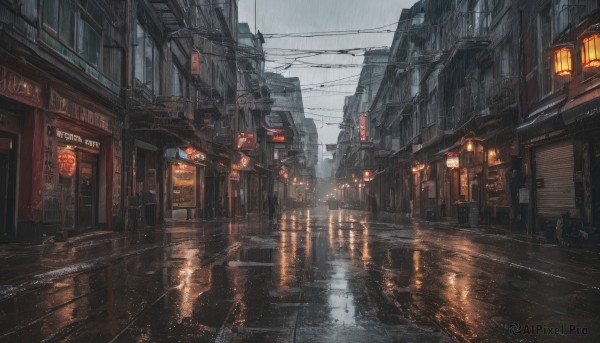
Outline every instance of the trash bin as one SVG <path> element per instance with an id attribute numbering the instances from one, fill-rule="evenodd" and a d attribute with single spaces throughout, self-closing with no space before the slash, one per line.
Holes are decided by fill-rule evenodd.
<path id="1" fill-rule="evenodd" d="M 479 210 L 477 204 L 478 203 L 472 202 L 470 203 L 469 204 L 469 225 L 472 229 L 478 226 L 479 218 Z"/>

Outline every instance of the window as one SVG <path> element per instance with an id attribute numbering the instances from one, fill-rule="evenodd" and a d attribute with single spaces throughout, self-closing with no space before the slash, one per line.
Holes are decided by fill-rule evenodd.
<path id="1" fill-rule="evenodd" d="M 76 12 L 73 5 L 70 1 L 66 1 L 62 0 L 64 1 L 60 1 L 59 12 L 58 33 L 61 39 L 70 47 L 74 47 L 75 39 Z"/>
<path id="2" fill-rule="evenodd" d="M 569 4 L 569 0 L 555 0 L 555 10 L 554 8 L 555 16 L 555 28 L 554 33 L 557 34 L 563 32 L 567 27 L 569 23 L 569 11 L 570 7 Z"/>
<path id="3" fill-rule="evenodd" d="M 79 24 L 78 37 L 77 52 L 85 59 L 94 65 L 98 65 L 99 55 L 99 48 L 100 36 L 92 27 L 86 20 L 80 19 Z"/>
<path id="4" fill-rule="evenodd" d="M 113 45 L 108 44 L 104 46 L 103 55 L 103 71 L 107 76 L 121 86 L 122 80 L 123 53 L 121 47 Z"/>
<path id="5" fill-rule="evenodd" d="M 411 72 L 411 96 L 413 97 L 419 94 L 420 76 L 420 71 L 418 67 L 415 67 Z"/>
<path id="6" fill-rule="evenodd" d="M 172 95 L 175 96 L 182 97 L 187 94 L 185 94 L 185 80 L 182 73 L 179 69 L 174 63 L 172 66 Z"/>
<path id="7" fill-rule="evenodd" d="M 159 95 L 159 88 L 160 84 L 159 75 L 159 56 L 158 51 L 154 42 L 139 23 L 136 24 L 135 59 L 135 78 L 154 93 L 155 95 Z"/>
<path id="8" fill-rule="evenodd" d="M 510 56 L 510 47 L 508 43 L 506 43 L 501 47 L 499 55 L 498 68 L 498 75 L 504 77 L 509 76 L 511 73 Z"/>
<path id="9" fill-rule="evenodd" d="M 47 26 L 51 28 L 55 31 L 58 31 L 58 11 L 59 5 L 58 7 L 59 0 L 44 0 L 43 3 L 43 21 Z"/>
<path id="10" fill-rule="evenodd" d="M 80 56 L 93 65 L 97 65 L 99 61 L 101 35 L 95 30 L 88 20 L 86 20 L 75 5 L 70 0 L 46 0 L 43 4 L 43 21 L 46 27 L 62 41 L 67 46 L 74 49 Z"/>

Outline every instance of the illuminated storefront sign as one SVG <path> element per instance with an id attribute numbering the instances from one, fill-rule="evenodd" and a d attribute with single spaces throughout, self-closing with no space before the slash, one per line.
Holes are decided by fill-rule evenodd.
<path id="1" fill-rule="evenodd" d="M 82 136 L 62 130 L 57 128 L 56 131 L 56 137 L 61 140 L 69 144 L 76 145 L 89 148 L 96 150 L 100 150 L 101 144 L 100 142 L 92 139 L 82 137 Z"/>
<path id="2" fill-rule="evenodd" d="M 280 143 L 287 143 L 287 139 L 285 135 L 281 134 L 280 135 L 276 135 L 270 136 L 270 140 L 271 142 Z"/>
<path id="3" fill-rule="evenodd" d="M 206 159 L 206 154 L 192 147 L 189 147 L 184 149 L 180 149 L 179 157 L 183 159 L 187 159 L 192 161 L 201 162 L 205 161 Z M 180 152 L 183 151 L 183 153 Z"/>
<path id="4" fill-rule="evenodd" d="M 238 171 L 249 171 L 253 170 L 252 165 L 252 159 L 248 156 L 240 152 L 237 161 L 232 165 L 232 169 Z"/>
<path id="5" fill-rule="evenodd" d="M 236 145 L 238 149 L 243 150 L 254 150 L 256 145 L 256 133 L 251 131 L 246 131 L 248 132 L 237 132 L 236 137 Z"/>
<path id="6" fill-rule="evenodd" d="M 365 113 L 361 113 L 359 119 L 359 137 L 361 142 L 366 142 L 367 140 L 367 114 Z"/>
<path id="7" fill-rule="evenodd" d="M 459 154 L 457 153 L 452 152 L 447 154 L 447 158 L 446 162 L 447 168 L 459 168 Z"/>

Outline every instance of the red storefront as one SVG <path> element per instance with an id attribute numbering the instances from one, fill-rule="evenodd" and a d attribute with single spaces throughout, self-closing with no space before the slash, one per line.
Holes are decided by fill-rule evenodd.
<path id="1" fill-rule="evenodd" d="M 0 234 L 1 240 L 18 241 L 35 241 L 58 230 L 77 231 L 113 226 L 115 219 L 120 216 L 121 192 L 121 124 L 115 115 L 90 98 L 34 68 L 13 60 L 3 59 L 0 63 L 0 181 Z"/>

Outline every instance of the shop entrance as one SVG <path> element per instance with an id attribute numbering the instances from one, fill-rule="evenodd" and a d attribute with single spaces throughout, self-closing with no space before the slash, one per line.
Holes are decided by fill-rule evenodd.
<path id="1" fill-rule="evenodd" d="M 63 150 L 59 154 L 59 165 L 62 169 L 60 175 L 60 181 L 62 192 L 63 213 L 62 220 L 63 228 L 70 230 L 78 230 L 91 228 L 97 224 L 98 194 L 98 159 L 97 155 L 81 150 L 70 150 L 66 147 L 62 147 Z M 71 168 L 67 166 L 74 164 Z"/>
<path id="2" fill-rule="evenodd" d="M 16 156 L 16 136 L 0 132 L 0 241 L 5 240 L 10 233 L 13 232 L 14 226 L 15 200 Z"/>

